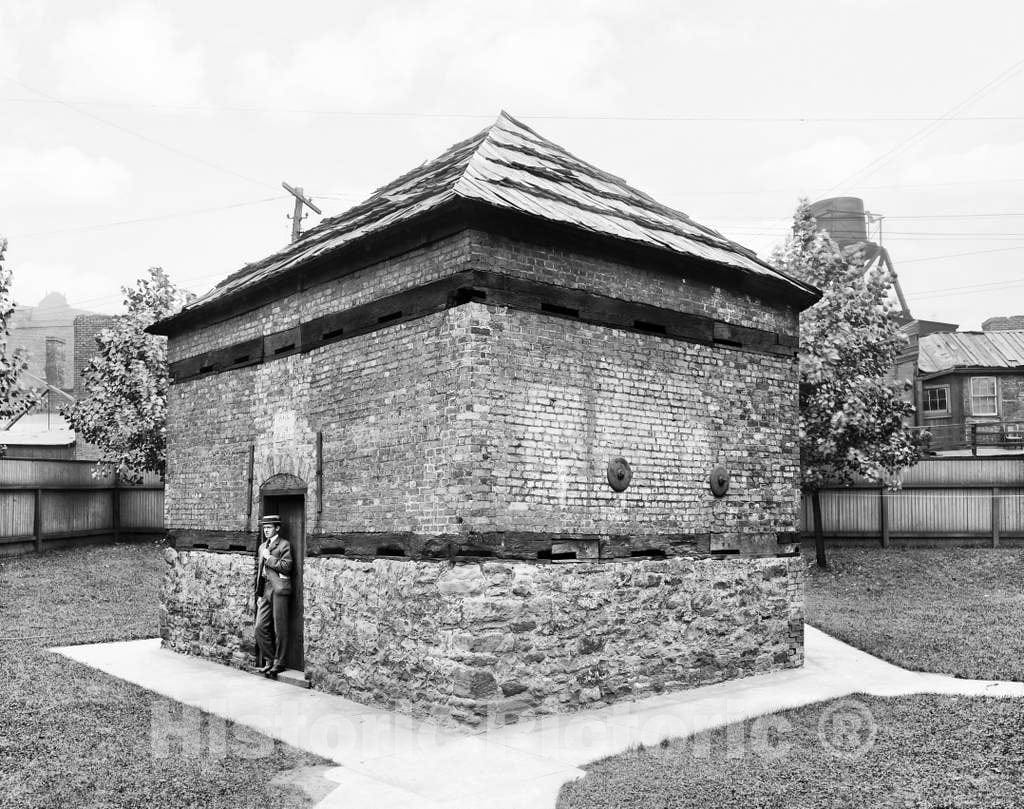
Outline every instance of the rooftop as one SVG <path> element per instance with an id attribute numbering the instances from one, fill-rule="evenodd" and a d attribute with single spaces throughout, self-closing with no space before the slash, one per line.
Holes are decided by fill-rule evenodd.
<path id="1" fill-rule="evenodd" d="M 959 368 L 1024 368 L 1024 330 L 1001 330 L 985 332 L 941 332 L 929 334 L 920 338 L 919 344 L 918 367 L 922 373 L 932 373 Z"/>
<path id="2" fill-rule="evenodd" d="M 182 313 L 193 312 L 281 276 L 298 267 L 366 237 L 457 200 L 468 200 L 570 226 L 589 232 L 697 258 L 731 271 L 776 280 L 801 297 L 815 297 L 815 289 L 778 271 L 750 251 L 682 213 L 661 204 L 623 180 L 582 161 L 502 111 L 493 125 L 374 192 L 367 200 L 305 232 L 300 239 L 263 260 L 247 265 L 218 284 L 213 290 L 186 306 Z"/>

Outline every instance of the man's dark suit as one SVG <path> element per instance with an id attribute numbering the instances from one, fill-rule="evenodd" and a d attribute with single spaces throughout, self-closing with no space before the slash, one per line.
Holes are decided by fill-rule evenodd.
<path id="1" fill-rule="evenodd" d="M 292 556 L 290 543 L 278 534 L 269 540 L 270 555 L 265 559 L 258 559 L 255 590 L 257 604 L 255 630 L 255 639 L 265 661 L 273 661 L 278 667 L 284 667 L 286 659 L 288 640 L 289 601 L 292 590 L 291 582 Z M 263 542 L 261 548 L 269 543 Z"/>

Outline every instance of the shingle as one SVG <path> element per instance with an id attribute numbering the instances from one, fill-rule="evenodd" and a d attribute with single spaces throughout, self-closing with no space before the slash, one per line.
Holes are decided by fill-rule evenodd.
<path id="1" fill-rule="evenodd" d="M 213 302 L 282 275 L 320 256 L 460 197 L 566 224 L 597 234 L 648 245 L 703 259 L 729 268 L 779 280 L 805 295 L 811 288 L 780 273 L 749 250 L 630 186 L 623 180 L 586 163 L 503 112 L 493 125 L 374 192 L 367 200 L 305 232 L 300 239 L 263 260 L 247 265 L 218 284 L 213 290 L 189 304 L 184 311 L 195 311 Z"/>

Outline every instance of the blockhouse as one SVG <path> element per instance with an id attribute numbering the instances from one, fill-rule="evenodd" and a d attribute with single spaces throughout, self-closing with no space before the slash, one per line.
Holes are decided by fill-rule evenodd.
<path id="1" fill-rule="evenodd" d="M 503 113 L 493 125 L 374 193 L 367 201 L 318 225 L 282 251 L 237 272 L 151 331 L 168 336 L 173 383 L 168 400 L 166 519 L 171 538 L 160 623 L 164 646 L 244 668 L 253 665 L 251 589 L 259 513 L 280 513 L 296 553 L 291 664 L 315 687 L 447 722 L 476 723 L 577 709 L 802 663 L 802 573 L 794 542 L 798 506 L 797 381 L 798 313 L 817 299 L 817 290 L 782 274 L 740 246 L 580 159 Z"/>

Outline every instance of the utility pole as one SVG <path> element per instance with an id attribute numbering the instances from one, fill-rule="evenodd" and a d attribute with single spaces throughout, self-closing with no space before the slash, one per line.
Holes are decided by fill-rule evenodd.
<path id="1" fill-rule="evenodd" d="M 305 195 L 302 187 L 292 187 L 287 182 L 282 182 L 282 187 L 295 197 L 295 201 L 293 213 L 289 218 L 292 220 L 292 242 L 297 241 L 301 234 L 301 221 L 307 215 L 303 213 L 303 206 L 310 208 L 318 214 L 322 215 L 322 211 Z"/>

